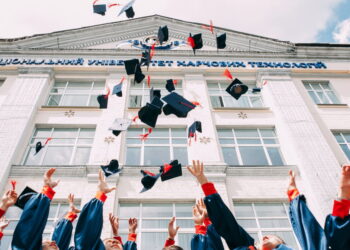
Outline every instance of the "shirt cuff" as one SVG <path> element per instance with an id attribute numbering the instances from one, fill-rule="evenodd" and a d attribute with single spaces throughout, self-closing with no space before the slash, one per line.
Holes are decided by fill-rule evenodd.
<path id="1" fill-rule="evenodd" d="M 211 220 L 209 218 L 205 218 L 204 221 L 205 226 L 208 226 L 212 224 Z"/>
<path id="2" fill-rule="evenodd" d="M 99 190 L 96 194 L 96 197 L 94 197 L 104 203 L 106 201 L 107 197 L 108 196 L 104 193 L 100 191 Z"/>
<path id="3" fill-rule="evenodd" d="M 115 236 L 114 239 L 118 240 L 123 246 L 122 238 L 119 236 Z"/>
<path id="4" fill-rule="evenodd" d="M 202 189 L 205 195 L 206 196 L 213 195 L 211 194 L 216 194 L 217 192 L 213 183 L 209 182 L 207 183 L 206 183 L 202 185 Z"/>
<path id="5" fill-rule="evenodd" d="M 49 198 L 51 200 L 52 200 L 55 194 L 55 192 L 52 188 L 48 186 L 44 186 L 42 190 L 42 194 L 43 194 Z"/>
<path id="6" fill-rule="evenodd" d="M 205 235 L 207 231 L 207 227 L 204 225 L 195 225 L 195 234 L 200 234 Z"/>
<path id="7" fill-rule="evenodd" d="M 298 196 L 299 196 L 299 192 L 298 189 L 295 188 L 295 189 L 288 190 L 287 193 L 289 200 L 290 201 L 291 201 Z"/>
<path id="8" fill-rule="evenodd" d="M 128 237 L 128 241 L 136 242 L 137 234 L 135 233 L 129 233 Z"/>
<path id="9" fill-rule="evenodd" d="M 73 212 L 68 212 L 65 217 L 65 219 L 70 220 L 68 221 L 72 222 L 77 218 L 77 214 Z"/>
<path id="10" fill-rule="evenodd" d="M 342 219 L 348 215 L 349 215 L 350 204 L 350 200 L 346 200 L 344 199 L 340 201 L 335 200 L 334 202 L 332 215 L 338 217 L 342 218 Z"/>
<path id="11" fill-rule="evenodd" d="M 5 211 L 1 209 L 0 210 L 0 218 L 4 215 L 6 211 Z"/>
<path id="12" fill-rule="evenodd" d="M 0 232 L 0 240 L 1 240 L 3 236 L 3 232 Z"/>
<path id="13" fill-rule="evenodd" d="M 168 238 L 165 243 L 164 247 L 166 247 L 171 246 L 175 244 L 175 241 L 172 239 Z"/>

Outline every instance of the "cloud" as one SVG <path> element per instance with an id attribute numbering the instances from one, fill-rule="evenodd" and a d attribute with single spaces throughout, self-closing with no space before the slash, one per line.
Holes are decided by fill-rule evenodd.
<path id="1" fill-rule="evenodd" d="M 344 20 L 338 24 L 333 32 L 333 39 L 338 43 L 350 43 L 350 18 L 345 20 Z"/>

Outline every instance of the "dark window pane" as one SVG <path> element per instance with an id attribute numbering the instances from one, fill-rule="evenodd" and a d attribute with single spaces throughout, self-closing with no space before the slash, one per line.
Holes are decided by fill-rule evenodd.
<path id="1" fill-rule="evenodd" d="M 225 163 L 227 163 L 229 165 L 239 165 L 238 159 L 237 156 L 235 149 L 236 148 L 226 147 L 222 147 L 222 150 L 224 158 Z"/>
<path id="2" fill-rule="evenodd" d="M 268 147 L 267 150 L 269 154 L 272 164 L 273 165 L 284 165 L 279 148 L 275 147 Z"/>

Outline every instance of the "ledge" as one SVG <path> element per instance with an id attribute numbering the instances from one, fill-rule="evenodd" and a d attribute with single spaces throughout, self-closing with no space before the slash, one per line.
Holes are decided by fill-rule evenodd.
<path id="1" fill-rule="evenodd" d="M 53 110 L 65 110 L 63 111 L 70 110 L 79 110 L 96 111 L 100 111 L 101 109 L 97 106 L 41 106 L 40 111 L 44 111 L 48 110 L 52 111 Z"/>
<path id="2" fill-rule="evenodd" d="M 346 104 L 318 104 L 316 105 L 320 108 L 348 108 L 348 105 Z"/>
<path id="3" fill-rule="evenodd" d="M 220 108 L 212 108 L 213 111 L 238 111 L 242 110 L 249 111 L 270 111 L 272 110 L 268 107 L 256 107 L 252 108 L 244 107 L 224 107 Z"/>

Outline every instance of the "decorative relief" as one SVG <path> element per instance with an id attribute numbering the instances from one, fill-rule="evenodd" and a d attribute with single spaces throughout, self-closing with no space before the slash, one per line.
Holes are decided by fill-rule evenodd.
<path id="1" fill-rule="evenodd" d="M 115 138 L 111 136 L 107 136 L 109 137 L 105 137 L 104 142 L 109 143 L 107 144 L 113 143 Z"/>
<path id="2" fill-rule="evenodd" d="M 66 112 L 65 110 L 64 115 L 69 118 L 74 116 L 75 114 L 75 112 L 71 110 L 67 111 Z"/>
<path id="3" fill-rule="evenodd" d="M 199 138 L 200 142 L 200 143 L 205 144 L 210 143 L 211 142 L 211 138 L 209 137 L 201 137 Z"/>
<path id="4" fill-rule="evenodd" d="M 238 118 L 243 119 L 247 119 L 248 117 L 246 113 L 241 112 L 239 113 L 238 114 Z"/>

